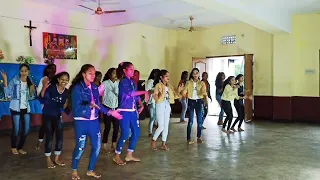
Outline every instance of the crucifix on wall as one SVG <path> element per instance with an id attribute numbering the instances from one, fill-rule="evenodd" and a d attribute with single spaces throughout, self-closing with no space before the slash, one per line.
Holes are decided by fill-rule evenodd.
<path id="1" fill-rule="evenodd" d="M 29 36 L 30 46 L 32 46 L 32 30 L 37 28 L 33 26 L 32 25 L 31 19 L 29 22 L 29 26 L 27 26 L 25 25 L 24 27 L 29 29 Z"/>

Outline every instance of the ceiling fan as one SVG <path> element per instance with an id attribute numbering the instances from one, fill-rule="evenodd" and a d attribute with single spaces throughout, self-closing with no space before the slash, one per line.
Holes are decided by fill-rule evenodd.
<path id="1" fill-rule="evenodd" d="M 199 30 L 193 27 L 193 23 L 194 17 L 192 16 L 189 17 L 190 23 L 190 27 L 188 28 L 179 27 L 177 28 L 188 30 L 190 32 L 196 31 Z"/>
<path id="2" fill-rule="evenodd" d="M 100 0 L 98 0 L 98 6 L 96 10 L 90 8 L 82 5 L 79 5 L 79 6 L 90 10 L 96 12 L 92 15 L 96 14 L 99 15 L 104 14 L 108 14 L 115 13 L 126 12 L 126 10 L 117 10 L 107 11 L 103 11 L 101 7 L 100 6 Z"/>

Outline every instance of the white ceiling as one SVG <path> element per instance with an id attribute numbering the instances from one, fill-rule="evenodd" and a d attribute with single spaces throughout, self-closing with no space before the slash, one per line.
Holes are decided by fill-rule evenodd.
<path id="1" fill-rule="evenodd" d="M 271 32 L 278 31 L 291 32 L 291 16 L 295 13 L 305 13 L 320 12 L 320 0 L 240 0 L 155 0 L 100 0 L 102 10 L 113 10 L 126 9 L 127 13 L 107 14 L 102 15 L 102 25 L 109 26 L 134 22 L 138 22 L 158 27 L 169 28 L 187 27 L 190 25 L 189 16 L 195 16 L 193 23 L 195 27 L 207 27 L 222 24 L 233 23 L 241 21 L 252 25 L 258 28 Z M 83 5 L 95 10 L 98 6 L 98 0 L 32 0 L 36 1 L 45 3 L 50 3 L 60 7 L 85 13 L 92 14 L 93 12 L 77 5 Z"/>

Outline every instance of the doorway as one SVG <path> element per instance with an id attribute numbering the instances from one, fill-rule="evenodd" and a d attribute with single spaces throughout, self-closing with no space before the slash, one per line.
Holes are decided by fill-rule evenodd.
<path id="1" fill-rule="evenodd" d="M 209 103 L 209 108 L 208 115 L 218 116 L 220 112 L 220 107 L 216 100 L 215 93 L 215 85 L 216 75 L 220 72 L 224 72 L 226 77 L 226 78 L 230 76 L 236 76 L 239 74 L 244 74 L 244 56 L 233 56 L 231 57 L 224 57 L 208 58 L 207 61 L 208 66 L 207 71 L 209 75 L 208 79 L 211 86 L 211 92 L 212 99 L 213 101 Z M 232 103 L 234 117 L 237 117 L 237 113 L 235 107 L 234 109 L 233 102 Z"/>
<path id="2" fill-rule="evenodd" d="M 209 75 L 208 80 L 210 84 L 210 91 L 212 98 L 212 102 L 209 102 L 209 108 L 208 115 L 213 116 L 218 116 L 220 111 L 220 107 L 215 98 L 215 89 L 216 91 L 215 85 L 216 75 L 220 72 L 225 72 L 226 78 L 229 76 L 235 76 L 239 74 L 243 74 L 245 78 L 244 86 L 247 95 L 252 95 L 253 91 L 253 54 L 243 54 L 245 55 L 225 56 L 221 56 L 202 58 L 192 58 L 193 63 L 193 67 L 199 68 L 200 74 L 207 71 Z M 252 100 L 245 100 L 245 112 L 247 120 L 251 120 L 253 115 L 253 107 Z M 233 105 L 233 113 L 236 118 L 237 114 Z"/>

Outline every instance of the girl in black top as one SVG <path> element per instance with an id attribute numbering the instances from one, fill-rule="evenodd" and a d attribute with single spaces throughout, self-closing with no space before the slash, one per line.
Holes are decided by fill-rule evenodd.
<path id="1" fill-rule="evenodd" d="M 234 105 L 236 109 L 238 116 L 234 123 L 233 124 L 231 128 L 232 131 L 236 132 L 235 126 L 239 121 L 238 127 L 238 131 L 244 131 L 241 127 L 242 124 L 244 120 L 245 116 L 244 101 L 243 99 L 238 99 L 240 100 L 235 99 L 234 101 Z M 236 79 L 238 88 L 238 96 L 243 97 L 244 97 L 244 88 L 243 84 L 244 80 L 244 76 L 242 74 L 238 74 L 240 75 L 237 75 L 235 79 Z"/>
<path id="2" fill-rule="evenodd" d="M 223 125 L 223 121 L 224 113 L 223 108 L 221 106 L 221 98 L 223 91 L 223 83 L 225 79 L 225 74 L 223 72 L 219 72 L 216 77 L 215 85 L 216 87 L 216 99 L 220 106 L 221 107 L 219 115 L 219 120 L 217 124 L 219 125 Z"/>

